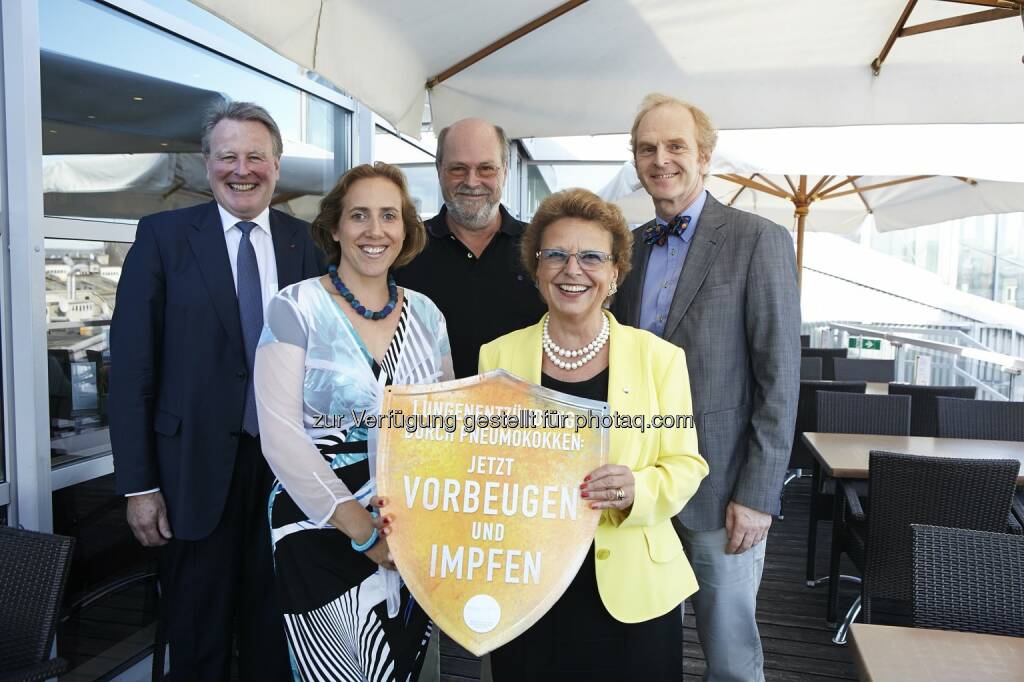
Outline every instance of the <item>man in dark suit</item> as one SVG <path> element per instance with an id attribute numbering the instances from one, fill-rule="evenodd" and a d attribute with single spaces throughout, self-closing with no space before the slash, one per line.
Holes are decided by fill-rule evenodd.
<path id="1" fill-rule="evenodd" d="M 763 655 L 755 617 L 756 597 L 762 573 L 767 532 L 778 509 L 780 491 L 791 448 L 798 396 L 800 311 L 793 242 L 786 230 L 758 216 L 723 206 L 705 191 L 703 184 L 717 135 L 707 116 L 696 107 L 663 95 L 649 95 L 644 101 L 632 127 L 631 142 L 639 179 L 654 201 L 656 220 L 634 231 L 633 269 L 616 298 L 613 310 L 619 321 L 649 330 L 685 349 L 700 450 L 711 470 L 692 499 L 674 521 L 698 580 L 699 590 L 691 599 L 707 663 L 706 680 L 763 681 Z"/>
<path id="2" fill-rule="evenodd" d="M 233 633 L 237 624 L 240 679 L 292 679 L 282 620 L 274 595 L 267 506 L 271 475 L 261 452 L 252 383 L 253 360 L 267 302 L 280 288 L 320 274 L 321 260 L 305 222 L 269 208 L 279 174 L 283 144 L 277 125 L 261 106 L 240 102 L 223 104 L 210 112 L 203 130 L 203 151 L 215 202 L 142 217 L 121 274 L 110 336 L 111 353 L 110 426 L 118 492 L 127 496 L 127 518 L 135 536 L 144 546 L 160 546 L 161 608 L 169 641 L 171 677 L 177 680 L 223 680 L 229 677 Z"/>

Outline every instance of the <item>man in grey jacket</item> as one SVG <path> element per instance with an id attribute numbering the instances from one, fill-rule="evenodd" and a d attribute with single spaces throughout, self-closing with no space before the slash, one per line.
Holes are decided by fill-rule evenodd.
<path id="1" fill-rule="evenodd" d="M 790 456 L 798 396 L 800 310 L 793 242 L 785 229 L 760 217 L 722 205 L 705 191 L 704 181 L 718 134 L 705 114 L 697 108 L 666 95 L 647 95 L 632 126 L 631 143 L 639 179 L 653 200 L 657 218 L 634 232 L 633 270 L 614 301 L 613 312 L 621 322 L 649 330 L 685 349 L 700 451 L 711 467 L 698 492 L 674 520 L 701 589 L 692 597 L 698 632 L 707 662 L 706 680 L 763 681 L 763 655 L 755 617 L 756 597 L 764 563 L 765 540 L 774 514 L 778 513 L 781 486 Z"/>

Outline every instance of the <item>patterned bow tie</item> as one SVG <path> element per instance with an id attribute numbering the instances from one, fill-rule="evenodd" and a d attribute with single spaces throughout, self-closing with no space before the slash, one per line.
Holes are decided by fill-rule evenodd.
<path id="1" fill-rule="evenodd" d="M 667 243 L 668 236 L 673 234 L 681 237 L 690 222 L 690 216 L 678 215 L 669 224 L 660 224 L 656 222 L 644 229 L 643 237 L 645 244 L 652 245 L 663 246 Z"/>

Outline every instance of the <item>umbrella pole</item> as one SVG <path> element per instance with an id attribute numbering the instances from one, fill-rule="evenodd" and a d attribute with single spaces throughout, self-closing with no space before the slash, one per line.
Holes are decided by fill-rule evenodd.
<path id="1" fill-rule="evenodd" d="M 798 288 L 802 287 L 802 264 L 805 224 L 805 219 L 809 212 L 809 204 L 805 203 L 797 203 L 795 214 L 797 218 L 797 254 L 796 252 L 798 275 Z"/>

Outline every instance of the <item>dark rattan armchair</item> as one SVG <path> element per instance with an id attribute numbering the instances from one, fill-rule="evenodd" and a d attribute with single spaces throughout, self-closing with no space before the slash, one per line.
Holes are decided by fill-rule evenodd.
<path id="1" fill-rule="evenodd" d="M 850 608 L 833 641 L 844 644 L 848 628 L 862 608 L 864 622 L 871 623 L 873 600 L 883 599 L 901 603 L 908 607 L 912 598 L 911 523 L 996 532 L 1006 531 L 1019 468 L 1018 460 L 976 459 L 920 456 L 872 451 L 870 455 L 868 488 L 871 504 L 870 513 L 866 515 L 854 486 L 843 480 L 837 490 L 843 502 L 834 523 L 830 574 L 838 574 L 840 554 L 845 552 L 862 572 L 862 595 Z M 830 584 L 829 617 L 834 620 L 838 605 L 838 593 Z"/>
<path id="2" fill-rule="evenodd" d="M 0 682 L 26 682 L 54 678 L 67 670 L 66 660 L 49 658 L 64 589 L 68 576 L 74 539 L 67 537 L 26 531 L 10 528 L 0 528 L 0 635 Z"/>
<path id="3" fill-rule="evenodd" d="M 914 625 L 918 627 L 955 630 L 1009 636 L 1024 637 L 1024 536 L 920 525 L 913 525 L 913 609 Z"/>
<path id="4" fill-rule="evenodd" d="M 859 381 L 887 383 L 894 381 L 896 369 L 895 360 L 889 359 L 834 358 L 833 362 L 835 379 L 841 381 Z"/>
<path id="5" fill-rule="evenodd" d="M 937 397 L 936 404 L 938 427 L 938 436 L 943 437 L 1015 441 L 1024 443 L 1024 403 L 1018 402 L 972 400 L 946 397 Z"/>
<path id="6" fill-rule="evenodd" d="M 889 395 L 910 395 L 912 399 L 911 418 L 911 436 L 919 436 L 936 437 L 938 433 L 938 422 L 936 409 L 936 398 L 941 397 L 953 397 L 967 399 L 975 399 L 977 387 L 969 386 L 925 386 L 897 383 L 890 383 L 888 389 Z"/>
<path id="7" fill-rule="evenodd" d="M 832 382 L 828 387 L 816 391 L 807 398 L 813 405 L 811 427 L 805 430 L 832 433 L 860 433 L 893 434 L 905 433 L 904 414 L 909 421 L 909 405 L 904 407 L 899 400 L 893 401 L 890 396 L 864 396 L 865 382 Z M 824 481 L 820 465 L 814 460 L 808 527 L 808 537 L 806 567 L 806 581 L 808 586 L 819 586 L 830 581 L 832 577 L 816 578 L 815 563 L 818 522 L 832 520 L 833 510 L 834 481 Z M 848 387 L 841 392 L 835 392 L 832 387 Z M 880 420 L 876 419 L 876 414 L 885 413 Z M 801 438 L 801 447 L 805 447 Z"/>
<path id="8" fill-rule="evenodd" d="M 846 358 L 849 350 L 845 348 L 801 348 L 801 357 L 818 357 L 822 359 L 822 379 L 827 380 L 835 380 L 835 375 L 833 362 L 834 358 Z"/>

